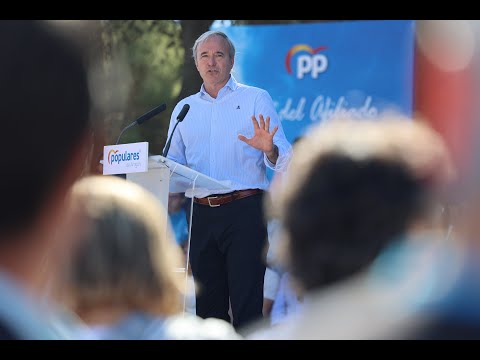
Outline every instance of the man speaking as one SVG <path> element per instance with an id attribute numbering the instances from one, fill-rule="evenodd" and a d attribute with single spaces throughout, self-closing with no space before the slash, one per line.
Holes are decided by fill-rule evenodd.
<path id="1" fill-rule="evenodd" d="M 229 321 L 229 299 L 231 304 L 234 326 L 238 328 L 262 316 L 264 266 L 263 255 L 267 241 L 267 233 L 262 210 L 262 194 L 270 186 L 265 167 L 284 172 L 291 156 L 291 146 L 287 141 L 270 95 L 265 90 L 238 83 L 230 73 L 234 65 L 235 47 L 229 38 L 221 31 L 208 31 L 197 39 L 193 48 L 193 57 L 203 83 L 199 92 L 180 101 L 173 111 L 169 131 L 169 137 L 173 132 L 168 158 L 229 185 L 235 191 L 227 193 L 207 193 L 194 200 L 190 255 L 190 261 L 194 278 L 198 286 L 196 305 L 196 314 L 203 318 L 214 317 Z M 191 106 L 182 123 L 176 120 L 185 103 Z"/>

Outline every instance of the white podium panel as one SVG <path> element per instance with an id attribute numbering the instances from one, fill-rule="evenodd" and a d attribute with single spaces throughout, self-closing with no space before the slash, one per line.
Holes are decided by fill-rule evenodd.
<path id="1" fill-rule="evenodd" d="M 168 208 L 168 203 L 170 175 L 170 170 L 165 166 L 159 166 L 154 168 L 149 168 L 147 172 L 139 173 L 131 173 L 127 174 L 127 180 L 134 182 L 138 184 L 155 195 L 155 196 L 165 208 L 166 212 Z"/>

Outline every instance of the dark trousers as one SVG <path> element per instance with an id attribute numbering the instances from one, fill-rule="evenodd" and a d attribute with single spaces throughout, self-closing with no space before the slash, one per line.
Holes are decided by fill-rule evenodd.
<path id="1" fill-rule="evenodd" d="M 267 233 L 262 210 L 262 194 L 258 194 L 234 201 L 217 207 L 210 207 L 206 205 L 194 204 L 190 253 L 190 260 L 193 276 L 198 285 L 196 297 L 196 314 L 203 318 L 212 317 L 231 321 L 228 313 L 230 300 L 233 318 L 233 326 L 237 329 L 254 320 L 260 319 L 262 315 L 264 275 L 265 271 L 264 255 L 267 243 Z"/>

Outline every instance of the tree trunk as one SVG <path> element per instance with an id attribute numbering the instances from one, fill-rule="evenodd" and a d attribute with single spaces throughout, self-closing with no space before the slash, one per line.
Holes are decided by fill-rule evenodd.
<path id="1" fill-rule="evenodd" d="M 196 68 L 191 50 L 196 39 L 203 33 L 209 30 L 210 27 L 214 20 L 181 20 L 182 30 L 182 43 L 185 50 L 184 53 L 184 63 L 182 73 L 182 87 L 178 97 L 178 101 L 199 91 L 202 81 L 202 80 Z"/>

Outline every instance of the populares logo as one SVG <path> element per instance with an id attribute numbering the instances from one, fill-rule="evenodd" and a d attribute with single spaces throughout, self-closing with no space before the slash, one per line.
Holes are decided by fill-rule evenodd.
<path id="1" fill-rule="evenodd" d="M 125 151 L 125 153 L 119 154 L 118 155 L 119 150 L 113 150 L 113 149 L 109 151 L 108 156 L 108 162 L 110 165 L 114 163 L 115 162 L 118 164 L 123 161 L 139 160 L 139 152 L 135 152 L 133 153 Z"/>
<path id="2" fill-rule="evenodd" d="M 288 52 L 286 56 L 285 63 L 288 74 L 292 74 L 292 69 L 291 64 L 292 58 L 296 53 L 301 52 L 307 52 L 310 54 L 301 54 L 296 57 L 296 77 L 299 79 L 303 79 L 305 74 L 309 73 L 313 79 L 316 79 L 320 73 L 326 72 L 328 65 L 328 58 L 323 54 L 316 54 L 319 52 L 328 48 L 325 46 L 321 46 L 314 49 L 306 44 L 300 44 L 292 47 Z"/>
<path id="3" fill-rule="evenodd" d="M 111 164 L 112 164 L 113 160 L 113 156 L 117 153 L 118 153 L 118 150 L 113 150 L 113 149 L 109 151 L 108 156 L 108 163 Z"/>

